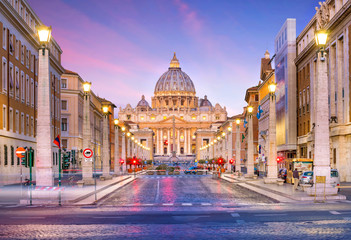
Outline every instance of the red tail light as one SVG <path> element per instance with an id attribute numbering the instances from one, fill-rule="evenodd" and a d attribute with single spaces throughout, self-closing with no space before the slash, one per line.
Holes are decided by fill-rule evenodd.
<path id="1" fill-rule="evenodd" d="M 304 178 L 308 178 L 305 176 L 301 177 Z"/>

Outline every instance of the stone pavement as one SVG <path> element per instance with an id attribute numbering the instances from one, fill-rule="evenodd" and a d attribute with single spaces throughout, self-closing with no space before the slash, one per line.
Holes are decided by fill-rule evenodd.
<path id="1" fill-rule="evenodd" d="M 293 189 L 293 185 L 286 183 L 282 185 L 274 184 L 265 184 L 263 179 L 251 179 L 243 177 L 239 177 L 229 173 L 225 173 L 221 175 L 222 179 L 233 183 L 237 183 L 238 185 L 266 196 L 276 200 L 280 202 L 286 202 L 309 201 L 313 201 L 315 200 L 314 196 L 308 196 L 306 192 L 305 192 L 299 187 L 298 191 Z M 333 196 L 326 196 L 326 200 L 346 200 L 346 196 L 338 194 Z M 318 196 L 316 200 L 324 200 L 324 196 Z"/>

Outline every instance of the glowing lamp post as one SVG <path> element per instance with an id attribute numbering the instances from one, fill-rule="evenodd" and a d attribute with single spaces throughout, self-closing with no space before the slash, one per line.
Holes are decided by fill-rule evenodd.
<path id="1" fill-rule="evenodd" d="M 254 173 L 254 153 L 253 148 L 254 150 L 253 135 L 253 122 L 252 118 L 253 108 L 252 106 L 248 106 L 247 108 L 248 116 L 248 151 L 247 168 L 247 172 L 246 177 L 253 177 Z"/>
<path id="2" fill-rule="evenodd" d="M 53 175 L 53 145 L 53 138 L 51 112 L 51 104 L 47 104 L 51 102 L 50 66 L 50 59 L 48 47 L 51 36 L 51 28 L 44 25 L 37 27 L 37 33 L 40 46 L 39 52 L 38 90 L 38 100 L 37 123 L 37 148 L 36 171 L 36 186 L 53 186 L 54 182 Z M 42 54 L 40 54 L 40 50 L 42 50 Z"/>
<path id="3" fill-rule="evenodd" d="M 109 179 L 111 178 L 110 173 L 110 165 L 109 161 L 110 157 L 109 150 L 109 139 L 108 141 L 109 129 L 108 125 L 109 119 L 109 106 L 107 105 L 103 105 L 102 108 L 103 116 L 104 114 L 103 121 L 103 129 L 102 156 L 102 175 L 104 179 Z"/>
<path id="4" fill-rule="evenodd" d="M 241 121 L 240 119 L 236 119 L 236 151 L 236 158 L 235 167 L 235 171 L 239 173 L 241 172 L 241 151 L 240 132 L 240 125 Z"/>
<path id="5" fill-rule="evenodd" d="M 276 98 L 275 94 L 276 88 L 276 84 L 273 82 L 268 85 L 268 87 L 270 96 L 269 107 L 269 119 L 268 138 L 269 150 L 268 154 L 267 169 L 267 176 L 264 180 L 265 183 L 276 183 L 278 170 L 277 168 L 277 164 L 276 157 L 277 159 L 276 137 Z"/>
<path id="6" fill-rule="evenodd" d="M 120 159 L 119 144 L 119 119 L 114 119 L 115 135 L 115 139 L 114 156 L 114 174 L 119 175 L 120 175 L 121 171 L 120 164 L 118 162 L 119 157 Z"/>

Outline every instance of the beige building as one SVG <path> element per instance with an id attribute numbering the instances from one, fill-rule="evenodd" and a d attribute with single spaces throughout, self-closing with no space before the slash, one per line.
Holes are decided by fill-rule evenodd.
<path id="1" fill-rule="evenodd" d="M 88 146 L 83 146 L 83 104 L 84 100 L 83 83 L 85 82 L 79 75 L 79 74 L 65 69 L 65 73 L 61 77 L 61 116 L 62 146 L 65 151 L 76 151 L 77 166 L 72 166 L 74 167 L 81 168 L 81 163 L 84 158 L 80 150 L 85 148 Z M 114 161 L 114 140 L 113 111 L 114 105 L 109 101 L 96 96 L 94 92 L 90 90 L 90 116 L 91 142 L 90 146 L 95 153 L 96 165 L 97 168 L 101 168 L 102 164 L 101 153 L 102 155 L 102 141 L 103 133 L 102 126 L 103 116 L 102 107 L 108 104 L 110 113 L 109 117 L 110 121 L 109 128 L 109 133 L 110 145 L 109 147 L 111 154 L 110 160 Z"/>
<path id="2" fill-rule="evenodd" d="M 43 24 L 26 0 L 0 0 L 0 55 L 1 61 L 0 74 L 1 78 L 0 85 L 0 103 L 1 107 L 0 116 L 0 185 L 18 183 L 20 180 L 20 174 L 21 170 L 20 159 L 16 157 L 15 153 L 16 147 L 31 147 L 35 149 L 34 157 L 36 154 L 36 149 L 38 98 L 38 63 L 39 43 L 37 35 L 36 27 Z M 62 49 L 52 37 L 49 44 L 50 58 L 50 64 L 49 68 L 50 76 L 51 96 L 50 101 L 51 107 L 52 135 L 54 138 L 61 133 L 60 118 L 60 88 L 61 82 L 60 77 L 63 71 L 61 64 L 61 59 Z M 57 176 L 58 168 L 58 150 L 57 146 L 53 144 L 52 160 L 54 172 Z M 23 178 L 29 178 L 29 169 L 23 167 Z M 34 180 L 35 180 L 35 170 L 33 168 Z M 36 167 L 36 162 L 34 162 L 34 168 Z"/>
<path id="3" fill-rule="evenodd" d="M 330 157 L 331 167 L 339 170 L 341 181 L 351 181 L 351 173 L 350 169 L 351 165 L 351 127 L 350 123 L 351 119 L 351 97 L 350 92 L 351 50 L 351 1 L 333 0 L 328 0 L 323 2 L 318 11 L 298 36 L 296 40 L 296 46 L 297 56 L 295 60 L 297 75 L 297 134 L 298 148 L 296 156 L 306 158 L 314 158 L 314 127 L 316 119 L 316 114 L 315 110 L 316 102 L 316 92 L 318 81 L 316 78 L 318 71 L 316 61 L 316 53 L 318 49 L 315 42 L 314 35 L 317 28 L 317 23 L 320 26 L 324 25 L 328 33 L 327 43 L 325 47 L 326 51 L 326 59 L 328 66 L 328 73 L 329 90 L 323 94 L 328 94 L 329 98 Z"/>
<path id="4" fill-rule="evenodd" d="M 206 96 L 202 99 L 197 98 L 194 84 L 188 75 L 181 70 L 178 60 L 175 53 L 168 70 L 159 79 L 156 84 L 151 107 L 143 96 L 135 108 L 128 104 L 124 109 L 120 108 L 118 116 L 121 121 L 125 121 L 129 123 L 134 133 L 142 131 L 147 131 L 153 135 L 152 140 L 140 137 L 138 141 L 144 141 L 147 147 L 153 149 L 153 153 L 156 159 L 167 160 L 171 155 L 174 150 L 179 158 L 188 159 L 194 159 L 195 155 L 200 156 L 199 151 L 200 147 L 214 139 L 214 135 L 221 123 L 227 120 L 227 115 L 226 108 L 216 104 L 214 107 Z M 173 119 L 174 119 L 175 133 L 173 138 Z M 175 147 L 173 150 L 173 139 Z"/>

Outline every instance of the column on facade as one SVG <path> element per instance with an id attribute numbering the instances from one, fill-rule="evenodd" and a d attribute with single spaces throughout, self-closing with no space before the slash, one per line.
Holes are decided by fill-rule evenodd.
<path id="1" fill-rule="evenodd" d="M 187 155 L 188 153 L 188 145 L 187 147 L 188 142 L 187 138 L 188 134 L 187 133 L 188 129 L 186 128 L 184 131 L 184 154 Z"/>
<path id="2" fill-rule="evenodd" d="M 337 73 L 336 68 L 336 57 L 337 59 L 336 52 L 336 47 L 335 45 L 330 47 L 330 58 L 329 56 L 330 62 L 330 93 L 329 91 L 330 99 L 330 110 L 331 116 L 336 116 L 335 101 L 335 95 L 336 91 L 335 89 Z"/>
<path id="3" fill-rule="evenodd" d="M 126 137 L 124 132 L 122 135 L 122 148 L 121 157 L 124 161 L 124 163 L 122 165 L 122 172 L 124 173 L 126 170 Z"/>
<path id="4" fill-rule="evenodd" d="M 344 73 L 344 40 L 342 39 L 338 39 L 337 42 L 337 69 L 336 67 L 337 73 L 337 114 L 338 123 L 340 124 L 344 123 L 344 114 L 343 110 L 344 110 L 343 102 L 343 98 L 344 78 L 345 74 Z"/>
<path id="5" fill-rule="evenodd" d="M 180 152 L 180 129 L 177 129 L 177 153 L 179 156 Z"/>
<path id="6" fill-rule="evenodd" d="M 118 175 L 120 174 L 120 165 L 119 160 L 120 156 L 119 147 L 119 131 L 118 126 L 115 126 L 115 139 L 114 156 L 114 173 Z"/>
<path id="7" fill-rule="evenodd" d="M 130 137 L 127 137 L 127 158 L 130 157 L 131 157 L 131 142 Z"/>
<path id="8" fill-rule="evenodd" d="M 167 143 L 168 141 L 167 150 L 167 154 L 170 155 L 171 154 L 170 149 L 170 128 L 167 128 Z"/>
<path id="9" fill-rule="evenodd" d="M 110 175 L 110 166 L 109 162 L 110 158 L 109 145 L 109 132 L 108 123 L 109 117 L 108 115 L 103 117 L 103 133 L 102 160 L 103 166 L 102 172 L 104 177 L 109 177 Z"/>
<path id="10" fill-rule="evenodd" d="M 160 151 L 163 156 L 164 153 L 163 138 L 163 129 L 160 129 L 160 150 L 162 151 Z"/>
<path id="11" fill-rule="evenodd" d="M 132 157 L 137 156 L 136 147 L 136 145 L 134 141 L 135 140 L 131 140 L 131 147 L 132 151 L 131 155 Z"/>
<path id="12" fill-rule="evenodd" d="M 191 141 L 192 137 L 191 134 L 191 130 L 189 127 L 188 132 L 188 137 L 187 135 L 188 139 L 188 145 L 187 143 L 188 149 L 188 154 L 192 154 Z"/>
<path id="13" fill-rule="evenodd" d="M 160 135 L 160 131 L 157 127 L 156 132 L 156 155 L 160 155 L 160 149 L 159 151 L 160 145 L 160 139 L 159 141 Z"/>
<path id="14" fill-rule="evenodd" d="M 265 183 L 274 183 L 277 178 L 277 163 L 276 159 L 277 157 L 276 136 L 276 107 L 275 94 L 270 94 L 269 105 L 269 120 L 268 137 L 268 141 L 269 147 L 268 152 L 267 171 L 267 178 L 265 179 Z"/>

